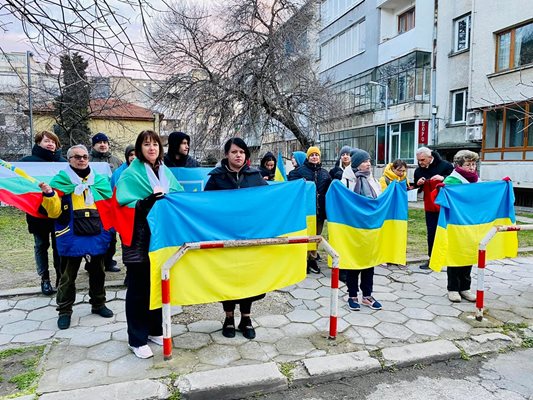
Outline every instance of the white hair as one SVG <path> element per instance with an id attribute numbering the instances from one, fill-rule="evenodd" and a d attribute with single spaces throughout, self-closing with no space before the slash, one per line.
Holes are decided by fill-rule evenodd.
<path id="1" fill-rule="evenodd" d="M 73 150 L 78 148 L 84 150 L 88 155 L 88 150 L 86 146 L 82 144 L 76 144 L 78 145 L 74 145 L 69 148 L 66 155 L 69 160 L 73 153 Z"/>
<path id="2" fill-rule="evenodd" d="M 421 147 L 416 150 L 416 156 L 423 154 L 423 155 L 430 156 L 431 158 L 432 154 L 432 150 L 427 147 Z"/>

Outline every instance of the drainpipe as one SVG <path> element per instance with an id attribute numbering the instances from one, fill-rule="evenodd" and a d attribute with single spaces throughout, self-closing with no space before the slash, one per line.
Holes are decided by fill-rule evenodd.
<path id="1" fill-rule="evenodd" d="M 31 79 L 31 64 L 30 60 L 33 55 L 30 51 L 26 52 L 27 71 L 27 75 L 28 97 L 29 118 L 30 140 L 30 155 L 32 147 L 34 138 L 33 129 L 33 116 L 32 112 L 33 106 L 33 102 L 31 86 L 32 86 Z"/>
<path id="2" fill-rule="evenodd" d="M 437 107 L 436 104 L 436 65 L 437 45 L 438 11 L 438 0 L 434 0 L 434 18 L 432 48 L 432 55 L 431 78 L 431 97 L 430 104 L 431 120 L 432 142 L 433 146 L 438 144 L 438 130 L 436 114 Z"/>

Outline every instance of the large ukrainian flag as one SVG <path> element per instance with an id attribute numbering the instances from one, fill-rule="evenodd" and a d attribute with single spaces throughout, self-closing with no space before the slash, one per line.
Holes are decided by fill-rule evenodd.
<path id="1" fill-rule="evenodd" d="M 148 216 L 148 220 L 152 234 L 150 246 L 151 274 L 151 308 L 161 307 L 161 268 L 165 261 L 185 243 L 202 241 L 255 239 L 294 236 L 306 236 L 305 191 L 304 180 L 280 184 L 235 190 L 212 191 L 195 193 L 172 193 L 156 203 Z M 171 268 L 171 305 L 186 305 L 244 298 L 254 296 L 299 282 L 306 277 L 306 244 L 293 244 L 251 247 L 190 250 Z"/>
<path id="2" fill-rule="evenodd" d="M 329 243 L 340 254 L 340 269 L 364 269 L 384 263 L 406 264 L 408 205 L 405 185 L 395 181 L 390 184 L 387 190 L 375 199 L 369 198 L 355 193 L 346 188 L 340 181 L 334 179 L 326 195 L 326 208 L 328 220 L 328 231 Z"/>
<path id="3" fill-rule="evenodd" d="M 440 271 L 444 265 L 450 267 L 472 265 L 477 263 L 479 243 L 494 225 L 515 225 L 514 196 L 511 182 L 503 181 L 483 182 L 473 184 L 449 185 L 442 187 L 435 201 L 441 207 L 436 234 L 430 261 L 430 268 L 436 271 Z M 517 256 L 518 247 L 517 232 L 502 232 L 495 235 L 488 245 L 486 251 L 486 259 L 491 260 Z"/>

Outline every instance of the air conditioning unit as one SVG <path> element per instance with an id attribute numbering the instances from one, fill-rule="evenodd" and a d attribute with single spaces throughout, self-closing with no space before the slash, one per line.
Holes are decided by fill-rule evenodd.
<path id="1" fill-rule="evenodd" d="M 480 126 L 475 126 L 471 127 L 467 127 L 465 133 L 465 141 L 481 141 L 482 139 L 482 127 Z"/>
<path id="2" fill-rule="evenodd" d="M 467 112 L 466 117 L 466 124 L 470 126 L 471 125 L 481 125 L 483 122 L 483 112 L 478 110 L 474 111 L 471 111 Z"/>

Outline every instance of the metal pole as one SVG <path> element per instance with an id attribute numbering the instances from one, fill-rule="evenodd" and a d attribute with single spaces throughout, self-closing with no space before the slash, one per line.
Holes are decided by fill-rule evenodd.
<path id="1" fill-rule="evenodd" d="M 31 152 L 34 135 L 33 132 L 33 117 L 32 113 L 33 103 L 31 85 L 32 87 L 31 78 L 31 67 L 30 60 L 33 55 L 30 51 L 26 51 L 27 71 L 27 76 L 28 98 L 29 117 L 30 139 L 30 154 Z"/>
<path id="2" fill-rule="evenodd" d="M 388 92 L 388 84 L 386 83 L 384 84 L 385 88 L 385 126 L 384 124 L 385 130 L 385 164 L 387 164 L 390 159 L 390 155 L 389 152 L 390 150 L 388 145 L 390 136 L 388 130 L 388 109 L 389 105 Z"/>

